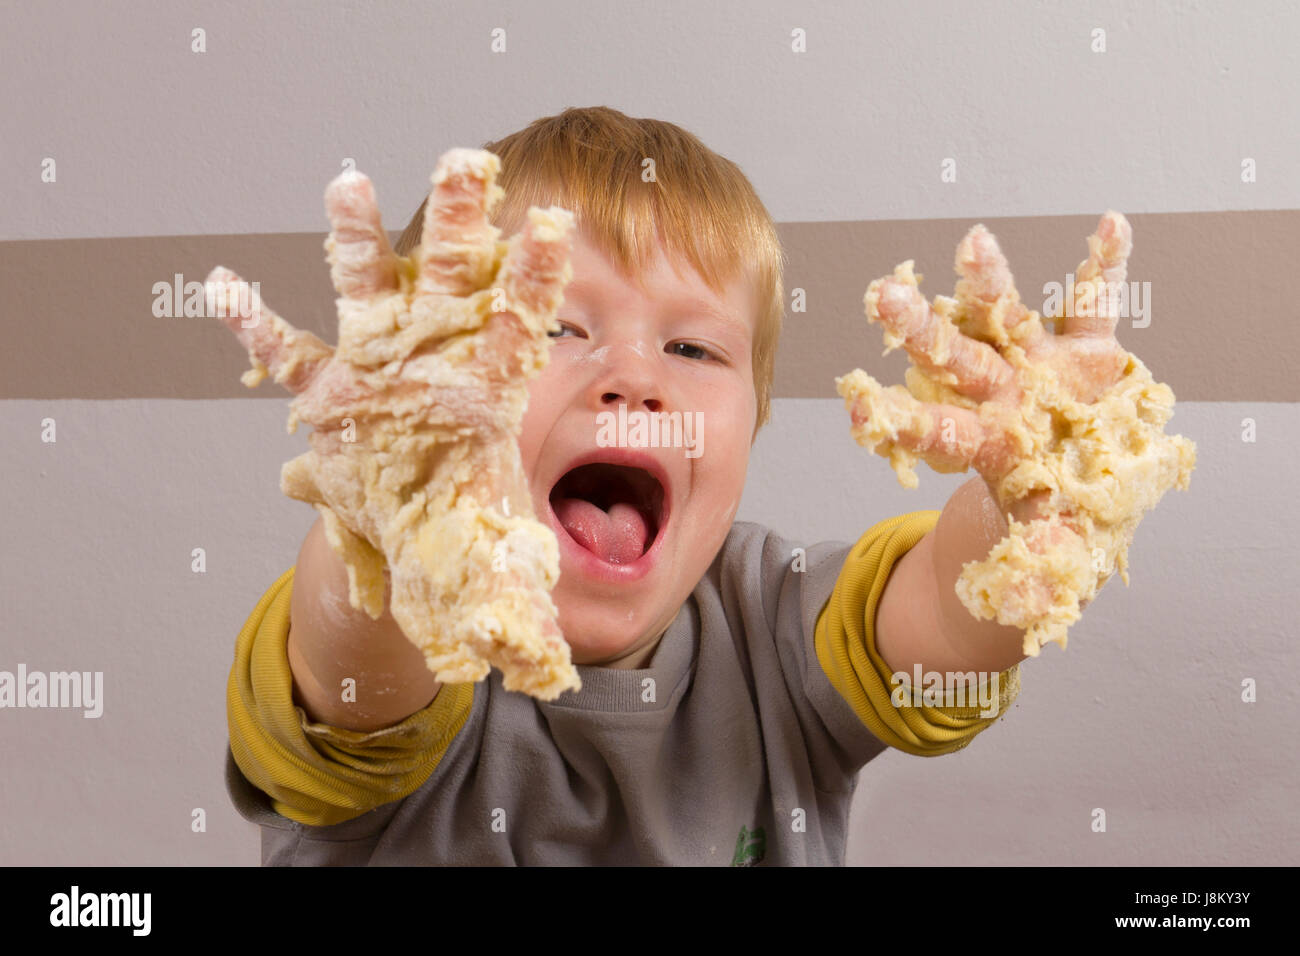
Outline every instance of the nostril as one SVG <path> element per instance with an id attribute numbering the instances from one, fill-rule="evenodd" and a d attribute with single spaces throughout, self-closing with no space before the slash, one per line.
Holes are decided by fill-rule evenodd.
<path id="1" fill-rule="evenodd" d="M 618 393 L 604 393 L 602 396 L 602 403 L 609 404 L 632 405 L 625 397 Z M 651 399 L 645 399 L 642 403 L 647 411 L 653 413 L 657 413 L 661 410 L 662 404 L 661 400 Z"/>

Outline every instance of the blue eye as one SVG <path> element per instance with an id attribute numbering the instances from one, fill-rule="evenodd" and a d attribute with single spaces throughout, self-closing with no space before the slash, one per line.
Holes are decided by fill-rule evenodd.
<path id="1" fill-rule="evenodd" d="M 678 354 L 688 358 L 705 359 L 712 357 L 710 352 L 700 346 L 686 342 L 679 342 L 671 344 L 669 348 L 674 350 L 682 348 L 694 350 L 697 355 L 687 354 L 680 352 L 674 351 L 674 354 Z"/>
<path id="2" fill-rule="evenodd" d="M 558 330 L 548 330 L 547 335 L 552 338 L 557 338 L 562 337 L 565 332 L 572 332 L 576 334 L 577 330 L 566 323 L 560 322 L 560 326 Z"/>

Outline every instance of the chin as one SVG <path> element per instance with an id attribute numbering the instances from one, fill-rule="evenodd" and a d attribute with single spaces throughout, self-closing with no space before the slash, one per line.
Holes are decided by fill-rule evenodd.
<path id="1" fill-rule="evenodd" d="M 585 666 L 600 666 L 633 653 L 644 644 L 640 627 L 635 628 L 627 618 L 627 608 L 605 613 L 589 607 L 577 614 L 565 614 L 562 608 L 559 618 L 561 630 L 570 646 L 574 663 Z"/>
<path id="2" fill-rule="evenodd" d="M 639 653 L 666 630 L 725 537 L 726 527 L 712 527 L 719 515 L 700 515 L 687 499 L 689 483 L 685 460 L 671 452 L 618 448 L 578 449 L 560 457 L 534 480 L 534 501 L 539 519 L 551 526 L 559 545 L 560 579 L 552 595 L 560 612 L 559 623 L 577 664 L 601 667 Z M 711 552 L 701 564 L 703 550 Z"/>

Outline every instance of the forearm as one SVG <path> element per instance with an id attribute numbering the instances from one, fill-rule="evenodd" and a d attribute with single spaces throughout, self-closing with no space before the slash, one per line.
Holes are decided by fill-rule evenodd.
<path id="1" fill-rule="evenodd" d="M 1000 673 L 1023 659 L 1023 630 L 975 618 L 957 596 L 955 586 L 965 563 L 983 560 L 1008 531 L 1008 524 L 982 479 L 977 477 L 963 484 L 947 502 L 935 527 L 894 568 L 892 578 L 884 593 L 877 613 L 876 648 L 893 672 L 912 674 L 916 664 L 924 671 Z M 1034 506 L 1026 503 L 1015 516 L 1021 521 Z"/>
<path id="2" fill-rule="evenodd" d="M 377 621 L 349 605 L 347 568 L 326 542 L 322 522 L 318 519 L 304 541 L 295 570 L 290 614 L 291 624 L 287 650 L 296 701 L 312 720 L 349 730 L 370 731 L 393 725 L 429 705 L 441 686 L 425 665 L 422 654 L 400 629 L 388 609 L 387 589 L 384 614 Z M 356 682 L 345 696 L 348 678 Z"/>

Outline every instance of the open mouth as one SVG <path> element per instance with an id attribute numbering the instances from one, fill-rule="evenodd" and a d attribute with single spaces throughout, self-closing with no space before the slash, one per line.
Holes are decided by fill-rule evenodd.
<path id="1" fill-rule="evenodd" d="M 574 541 L 607 564 L 626 565 L 638 561 L 653 546 L 662 526 L 664 514 L 664 487 L 658 478 L 643 468 L 595 461 L 575 467 L 562 476 L 551 491 L 550 504 L 559 523 Z"/>

